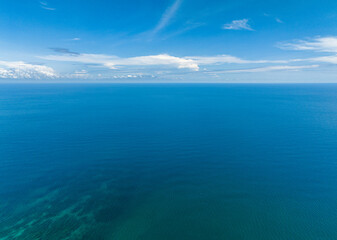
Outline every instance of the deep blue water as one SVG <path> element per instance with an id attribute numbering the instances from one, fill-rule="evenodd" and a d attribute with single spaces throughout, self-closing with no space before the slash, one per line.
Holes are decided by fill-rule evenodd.
<path id="1" fill-rule="evenodd" d="M 337 85 L 169 85 L 140 85 L 48 84 L 17 85 L 0 85 L 0 239 L 148 239 L 295 240 L 328 240 L 337 239 Z"/>

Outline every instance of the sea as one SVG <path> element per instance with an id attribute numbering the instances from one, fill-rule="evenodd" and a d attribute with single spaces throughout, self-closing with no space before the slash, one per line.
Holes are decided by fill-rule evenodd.
<path id="1" fill-rule="evenodd" d="M 0 84 L 0 240 L 7 240 L 71 240 L 75 239 L 98 240 L 109 239 L 126 240 L 190 240 L 337 240 L 337 85 L 331 84 L 131 84 L 37 84 Z"/>

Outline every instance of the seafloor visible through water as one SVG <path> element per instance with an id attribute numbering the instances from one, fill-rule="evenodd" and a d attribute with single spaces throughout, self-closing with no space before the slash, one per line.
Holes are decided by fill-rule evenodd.
<path id="1" fill-rule="evenodd" d="M 294 240 L 328 240 L 337 239 L 337 85 L 131 85 L 39 84 L 25 85 L 0 85 L 0 240 L 25 239 L 116 239 L 120 240 L 137 239 L 165 239 Z"/>

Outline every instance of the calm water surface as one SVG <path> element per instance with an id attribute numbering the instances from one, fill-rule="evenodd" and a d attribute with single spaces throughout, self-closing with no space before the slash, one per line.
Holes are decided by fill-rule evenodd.
<path id="1" fill-rule="evenodd" d="M 337 239 L 337 85 L 70 85 L 0 85 L 0 240 L 23 239 L 119 239 L 156 239 L 300 240 L 328 240 Z"/>

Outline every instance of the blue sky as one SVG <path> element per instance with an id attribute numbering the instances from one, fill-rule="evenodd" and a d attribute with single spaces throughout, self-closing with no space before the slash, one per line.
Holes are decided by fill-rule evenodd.
<path id="1" fill-rule="evenodd" d="M 337 0 L 308 0 L 284 1 L 240 0 L 236 1 L 196 0 L 136 0 L 50 0 L 46 1 L 18 0 L 14 1 L 0 0 L 0 80 L 5 81 L 15 81 L 22 80 L 34 82 L 76 81 L 91 82 L 107 81 L 128 82 L 298 82 L 337 82 Z"/>

